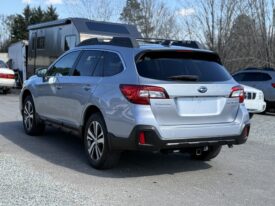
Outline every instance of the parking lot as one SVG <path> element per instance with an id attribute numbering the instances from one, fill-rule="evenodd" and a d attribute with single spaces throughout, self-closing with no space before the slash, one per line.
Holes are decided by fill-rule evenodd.
<path id="1" fill-rule="evenodd" d="M 246 145 L 236 146 L 232 149 L 224 147 L 221 154 L 215 159 L 209 162 L 192 161 L 187 155 L 179 154 L 168 155 L 134 152 L 128 152 L 124 153 L 118 166 L 112 170 L 99 171 L 90 167 L 86 160 L 80 139 L 52 128 L 47 129 L 45 135 L 38 137 L 32 137 L 25 135 L 18 109 L 18 94 L 14 93 L 5 96 L 0 94 L 0 205 L 121 205 L 266 205 L 275 205 L 275 115 L 270 114 L 264 115 L 255 115 L 252 120 L 251 134 Z"/>

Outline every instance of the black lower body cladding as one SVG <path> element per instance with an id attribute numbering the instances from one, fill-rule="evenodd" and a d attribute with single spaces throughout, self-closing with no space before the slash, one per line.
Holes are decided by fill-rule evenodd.
<path id="1" fill-rule="evenodd" d="M 135 127 L 128 138 L 117 137 L 110 133 L 109 132 L 110 146 L 113 150 L 137 150 L 154 151 L 158 151 L 168 149 L 180 149 L 194 147 L 201 147 L 215 145 L 230 145 L 228 146 L 235 145 L 244 144 L 247 140 L 249 134 L 250 128 L 250 124 L 247 124 L 244 128 L 242 132 L 239 136 L 220 137 L 206 138 L 180 139 L 176 140 L 162 140 L 159 134 L 153 126 L 140 125 Z M 139 137 L 140 133 L 143 133 L 143 141 L 141 144 Z"/>

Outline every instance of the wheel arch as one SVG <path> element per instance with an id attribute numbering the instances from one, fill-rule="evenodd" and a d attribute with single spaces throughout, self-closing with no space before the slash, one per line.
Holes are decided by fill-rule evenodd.
<path id="1" fill-rule="evenodd" d="M 88 106 L 85 110 L 83 114 L 82 121 L 82 125 L 81 123 L 82 127 L 81 131 L 82 133 L 80 134 L 84 134 L 85 126 L 86 123 L 90 116 L 95 113 L 99 113 L 103 118 L 104 122 L 105 120 L 103 114 L 99 108 L 100 107 L 98 107 L 94 105 L 89 105 L 91 106 Z M 105 123 L 106 125 L 106 122 Z"/>
<path id="2" fill-rule="evenodd" d="M 31 96 L 33 100 L 33 98 L 32 94 L 29 89 L 25 89 L 22 94 L 21 101 L 21 106 L 22 104 L 21 111 L 21 115 L 23 111 L 23 107 L 25 99 L 29 96 Z"/>

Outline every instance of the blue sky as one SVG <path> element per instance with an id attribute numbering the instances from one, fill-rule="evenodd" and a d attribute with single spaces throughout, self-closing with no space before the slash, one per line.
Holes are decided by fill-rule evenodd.
<path id="1" fill-rule="evenodd" d="M 23 9 L 28 3 L 31 7 L 35 7 L 40 6 L 45 9 L 49 4 L 51 4 L 55 6 L 59 15 L 59 18 L 65 18 L 70 16 L 70 13 L 68 7 L 69 2 L 74 2 L 79 0 L 0 0 L 1 4 L 0 5 L 0 15 L 22 14 Z M 177 0 L 170 0 L 169 3 L 171 5 L 176 5 Z M 125 2 L 125 0 L 113 0 L 123 5 Z"/>
<path id="2" fill-rule="evenodd" d="M 57 10 L 58 15 L 59 13 L 59 18 L 66 18 L 70 16 L 71 15 L 69 11 L 68 6 L 69 2 L 73 2 L 74 5 L 77 5 L 77 0 L 0 0 L 1 4 L 0 5 L 0 15 L 2 15 L 21 14 L 25 6 L 28 4 L 32 7 L 42 6 L 40 7 L 45 8 L 49 5 L 52 4 Z M 119 2 L 118 4 L 122 7 L 124 3 L 125 5 L 125 0 L 113 0 L 113 2 Z M 169 4 L 167 5 L 172 6 L 172 7 L 176 5 L 177 0 L 169 0 Z M 188 9 L 187 13 L 191 11 L 189 10 Z M 97 1 L 101 1 L 99 0 L 94 0 Z"/>
<path id="3" fill-rule="evenodd" d="M 0 0 L 1 4 L 0 5 L 0 15 L 4 14 L 5 15 L 18 14 L 22 13 L 24 7 L 29 3 L 32 7 L 41 5 L 40 6 L 43 8 L 45 8 L 48 6 L 46 5 L 53 4 L 57 9 L 57 11 L 60 16 L 60 18 L 63 18 L 68 16 L 68 13 L 65 6 L 64 7 L 64 2 L 65 0 L 61 1 L 63 0 Z"/>

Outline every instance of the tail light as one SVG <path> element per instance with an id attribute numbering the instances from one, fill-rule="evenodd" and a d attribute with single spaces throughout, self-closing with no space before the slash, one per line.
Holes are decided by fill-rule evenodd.
<path id="1" fill-rule="evenodd" d="M 239 102 L 242 103 L 244 102 L 245 94 L 244 96 L 244 91 L 243 87 L 239 86 L 236 86 L 232 88 L 231 91 L 230 98 L 239 98 Z"/>
<path id="2" fill-rule="evenodd" d="M 150 103 L 150 99 L 169 99 L 169 97 L 167 93 L 163 88 L 155 86 L 135 85 L 120 85 L 120 89 L 122 93 L 127 99 L 129 101 L 135 104 L 149 105 Z"/>
<path id="3" fill-rule="evenodd" d="M 6 74 L 0 73 L 0 78 L 9 79 L 14 79 L 15 77 L 15 75 L 13 74 Z"/>
<path id="4" fill-rule="evenodd" d="M 275 83 L 272 83 L 271 85 L 274 89 L 275 87 Z"/>

